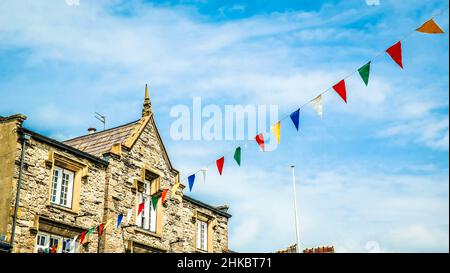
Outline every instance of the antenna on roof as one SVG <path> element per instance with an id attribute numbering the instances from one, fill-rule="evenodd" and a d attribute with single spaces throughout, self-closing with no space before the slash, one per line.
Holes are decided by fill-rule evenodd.
<path id="1" fill-rule="evenodd" d="M 99 120 L 103 125 L 103 130 L 105 130 L 106 124 L 106 116 L 104 116 L 100 114 L 97 112 L 95 112 L 95 118 Z"/>

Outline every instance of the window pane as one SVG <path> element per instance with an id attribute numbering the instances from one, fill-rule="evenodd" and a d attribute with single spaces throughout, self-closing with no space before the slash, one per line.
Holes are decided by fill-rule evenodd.
<path id="1" fill-rule="evenodd" d="M 58 180 L 60 173 L 59 169 L 55 169 L 53 173 L 52 185 L 52 189 L 51 200 L 52 202 L 56 202 L 57 194 Z"/>
<path id="2" fill-rule="evenodd" d="M 67 173 L 63 172 L 62 177 L 61 187 L 60 200 L 60 204 L 66 206 L 67 206 L 67 198 L 69 182 L 69 176 Z"/>

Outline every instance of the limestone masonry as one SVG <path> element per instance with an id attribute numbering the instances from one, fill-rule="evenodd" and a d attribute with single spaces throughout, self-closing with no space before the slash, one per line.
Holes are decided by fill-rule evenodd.
<path id="1" fill-rule="evenodd" d="M 180 185 L 173 199 L 170 190 L 179 180 L 179 172 L 173 168 L 155 124 L 147 87 L 142 115 L 139 120 L 115 128 L 93 133 L 63 142 L 57 141 L 22 127 L 26 117 L 20 114 L 0 118 L 0 243 L 3 250 L 11 249 L 15 252 L 76 252 L 80 253 L 139 252 L 228 252 L 228 206 L 213 207 L 183 194 L 184 185 Z M 80 234 L 111 219 L 113 220 L 100 237 L 97 228 L 80 243 Z M 116 228 L 116 220 L 119 213 L 124 215 L 121 226 Z M 163 204 L 160 196 L 165 188 L 170 189 Z M 16 209 L 17 187 L 20 182 L 19 204 Z M 139 204 L 144 204 L 142 212 L 138 215 Z M 151 200 L 158 196 L 158 203 L 153 205 Z"/>

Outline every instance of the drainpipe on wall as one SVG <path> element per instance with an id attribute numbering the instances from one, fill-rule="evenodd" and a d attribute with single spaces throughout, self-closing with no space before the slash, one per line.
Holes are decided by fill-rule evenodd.
<path id="1" fill-rule="evenodd" d="M 22 134 L 21 138 L 22 142 L 22 149 L 20 163 L 20 167 L 18 180 L 17 187 L 15 204 L 14 213 L 13 223 L 10 242 L 11 252 L 14 252 L 14 244 L 15 232 L 17 221 L 18 208 L 19 208 L 20 193 L 22 181 L 22 177 L 24 161 L 26 145 L 27 141 L 30 139 L 30 135 L 26 134 Z"/>

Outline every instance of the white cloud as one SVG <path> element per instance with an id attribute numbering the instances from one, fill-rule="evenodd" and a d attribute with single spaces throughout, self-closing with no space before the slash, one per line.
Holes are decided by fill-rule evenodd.
<path id="1" fill-rule="evenodd" d="M 339 6 L 318 12 L 275 13 L 219 23 L 199 19 L 196 11 L 185 7 L 168 8 L 145 5 L 138 1 L 132 1 L 131 16 L 120 14 L 120 1 L 82 1 L 78 7 L 67 6 L 63 1 L 0 1 L 0 49 L 24 49 L 22 72 L 0 83 L 1 93 L 8 99 L 8 105 L 0 101 L 0 106 L 8 111 L 23 109 L 35 126 L 52 132 L 56 138 L 82 133 L 92 124 L 94 110 L 107 116 L 111 126 L 125 123 L 139 117 L 144 83 L 149 81 L 153 107 L 162 124 L 171 123 L 165 115 L 172 104 L 189 103 L 195 94 L 216 103 L 258 104 L 262 103 L 279 104 L 282 112 L 293 110 L 355 69 L 384 46 L 377 40 L 388 41 L 397 38 L 399 32 L 411 22 L 393 18 L 387 23 L 368 24 L 361 30 L 339 27 L 353 24 L 373 14 L 352 8 L 337 12 Z M 443 171 L 430 162 L 394 164 L 382 170 L 374 170 L 369 157 L 367 164 L 332 165 L 327 162 L 314 166 L 310 161 L 319 160 L 312 150 L 311 159 L 302 166 L 298 190 L 299 194 L 302 247 L 334 244 L 339 252 L 396 251 L 448 251 L 448 168 Z M 432 77 L 425 77 L 421 67 L 415 72 L 407 66 L 404 72 L 381 59 L 374 63 L 368 88 L 364 86 L 357 74 L 347 80 L 349 103 L 345 106 L 332 90 L 325 98 L 325 118 L 348 114 L 348 122 L 359 120 L 368 127 L 374 124 L 383 129 L 376 136 L 400 145 L 418 144 L 435 149 L 448 151 L 448 98 L 434 85 Z M 263 154 L 254 163 L 247 158 L 242 169 L 224 169 L 224 177 L 215 177 L 214 166 L 210 168 L 207 185 L 197 179 L 194 194 L 209 198 L 211 203 L 230 202 L 233 215 L 230 225 L 230 248 L 239 251 L 274 251 L 295 242 L 290 177 L 288 171 L 268 154 Z M 169 152 L 180 170 L 196 170 L 225 148 L 214 143 L 174 143 L 166 139 Z M 344 138 L 348 132 L 344 130 L 337 136 L 328 135 L 324 134 L 305 137 L 305 145 L 325 142 L 332 138 Z M 429 52 L 412 51 L 406 43 L 405 53 L 414 54 L 414 60 L 429 58 Z M 396 171 L 414 168 L 415 175 L 400 175 Z M 37 71 L 49 71 L 50 75 L 27 76 Z M 415 11 L 419 1 L 404 9 Z M 435 114 L 445 108 L 447 113 Z"/>
<path id="2" fill-rule="evenodd" d="M 426 145 L 431 148 L 441 150 L 449 150 L 449 120 L 448 116 L 437 119 L 438 118 L 430 118 L 414 121 L 414 120 L 391 126 L 378 133 L 378 137 L 389 138 L 393 138 L 398 141 L 399 139 L 394 137 L 401 137 L 404 143 L 412 138 L 413 142 Z"/>
<path id="3" fill-rule="evenodd" d="M 369 252 L 377 250 L 381 252 L 424 251 L 448 251 L 448 240 L 442 240 L 448 233 L 448 177 L 444 174 L 435 176 L 390 174 L 388 170 L 374 170 L 367 166 L 352 163 L 350 167 L 340 165 L 322 170 L 316 170 L 308 164 L 302 167 L 302 172 L 297 179 L 297 186 L 302 247 L 313 247 L 321 245 L 335 245 L 338 252 Z M 219 177 L 212 166 L 208 175 L 208 182 L 204 185 L 199 177 L 194 187 L 196 195 L 209 198 L 217 203 L 228 201 L 232 203 L 231 212 L 230 248 L 239 251 L 261 251 L 268 252 L 283 248 L 295 242 L 295 238 L 291 178 L 289 169 L 274 167 L 267 169 L 259 169 L 247 166 L 241 169 L 233 167 L 226 165 L 223 177 Z M 417 231 L 420 236 L 410 243 L 405 242 Z M 407 230 L 403 237 L 392 238 L 402 230 Z M 379 249 L 375 249 L 371 241 L 377 241 Z"/>

